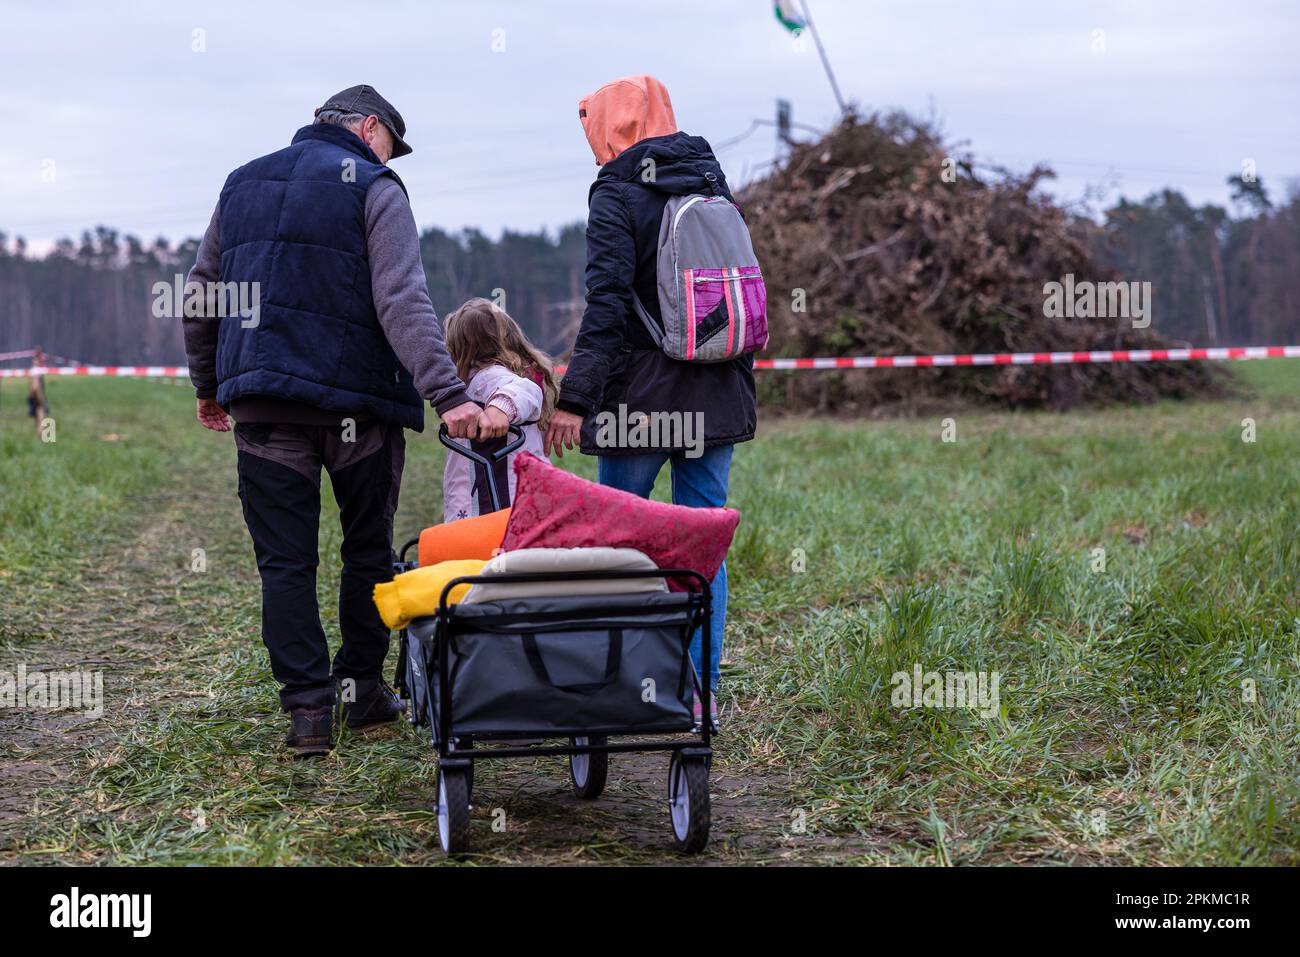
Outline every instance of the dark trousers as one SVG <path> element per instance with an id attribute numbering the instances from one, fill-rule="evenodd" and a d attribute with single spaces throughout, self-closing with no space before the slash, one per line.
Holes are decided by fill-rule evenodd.
<path id="1" fill-rule="evenodd" d="M 401 427 L 372 421 L 356 425 L 354 434 L 337 426 L 237 423 L 239 493 L 262 581 L 262 632 L 284 709 L 325 707 L 334 703 L 334 686 L 325 635 L 320 622 L 316 595 L 321 467 L 327 471 L 339 509 L 343 536 L 341 551 L 342 566 L 338 608 L 342 644 L 332 664 L 333 680 L 353 678 L 359 686 L 379 678 L 391 637 L 372 600 L 374 584 L 392 579 L 392 527 L 404 461 L 404 437 Z"/>

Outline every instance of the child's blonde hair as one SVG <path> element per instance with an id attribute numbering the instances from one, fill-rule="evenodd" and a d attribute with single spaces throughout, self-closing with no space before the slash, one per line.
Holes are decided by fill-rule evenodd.
<path id="1" fill-rule="evenodd" d="M 544 430 L 554 413 L 559 390 L 550 357 L 532 345 L 517 323 L 505 311 L 489 300 L 478 297 L 469 300 L 445 318 L 446 345 L 462 380 L 467 382 L 478 370 L 498 363 L 521 377 L 535 379 L 534 372 L 540 377 L 543 399 L 538 427 Z"/>

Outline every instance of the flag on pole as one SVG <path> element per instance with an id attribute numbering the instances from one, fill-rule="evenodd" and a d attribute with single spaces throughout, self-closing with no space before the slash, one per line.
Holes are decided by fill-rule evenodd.
<path id="1" fill-rule="evenodd" d="M 776 0 L 774 7 L 775 16 L 782 25 L 792 33 L 799 33 L 808 25 L 804 19 L 795 9 L 792 0 Z"/>

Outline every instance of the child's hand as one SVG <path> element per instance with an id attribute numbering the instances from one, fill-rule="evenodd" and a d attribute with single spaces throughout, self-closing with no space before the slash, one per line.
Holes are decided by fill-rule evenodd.
<path id="1" fill-rule="evenodd" d="M 480 414 L 478 418 L 478 429 L 480 441 L 485 439 L 501 437 L 507 433 L 510 422 L 508 416 L 500 409 L 489 404 Z"/>

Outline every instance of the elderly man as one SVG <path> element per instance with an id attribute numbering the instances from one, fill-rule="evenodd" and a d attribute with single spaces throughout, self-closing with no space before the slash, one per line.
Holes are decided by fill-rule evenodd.
<path id="1" fill-rule="evenodd" d="M 485 439 L 502 433 L 469 399 L 448 352 L 427 290 L 414 220 L 403 183 L 385 164 L 410 152 L 401 115 L 370 86 L 361 84 L 330 98 L 287 147 L 238 167 L 227 179 L 187 281 L 240 290 L 238 302 L 256 304 L 243 315 L 216 316 L 211 295 L 203 315 L 184 316 L 185 345 L 198 400 L 197 420 L 211 431 L 228 432 L 233 415 L 240 497 L 262 580 L 262 634 L 291 724 L 287 747 L 300 755 L 325 754 L 332 746 L 336 700 L 342 720 L 357 732 L 396 720 L 400 704 L 380 676 L 390 639 L 372 601 L 373 585 L 391 578 L 392 526 L 404 461 L 404 428 L 423 430 L 423 399 L 431 403 L 454 436 Z M 339 619 L 343 645 L 331 664 L 316 601 L 321 466 L 329 474 L 343 529 Z"/>

